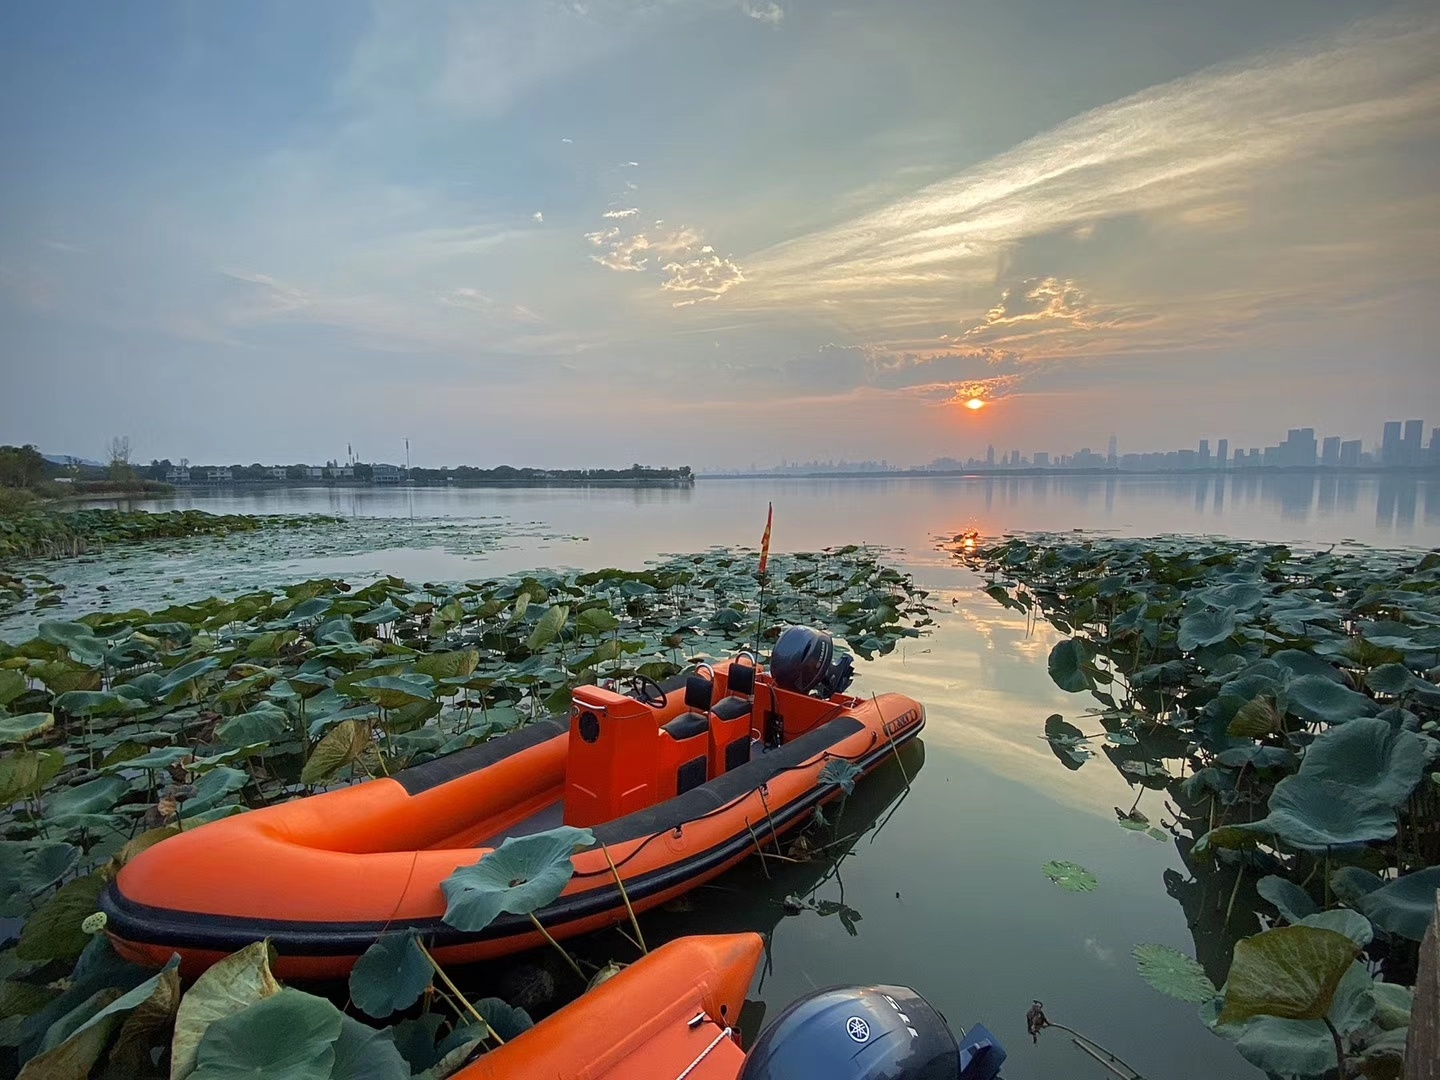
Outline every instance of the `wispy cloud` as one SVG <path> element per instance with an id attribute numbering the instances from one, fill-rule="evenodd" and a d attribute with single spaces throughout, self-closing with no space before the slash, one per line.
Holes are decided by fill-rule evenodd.
<path id="1" fill-rule="evenodd" d="M 674 301 L 673 306 L 682 307 L 718 298 L 745 279 L 742 270 L 733 260 L 715 255 L 708 246 L 704 251 L 709 252 L 687 260 L 667 263 L 663 268 L 667 276 L 661 285 L 661 289 L 684 294 L 684 298 Z"/>
<path id="2" fill-rule="evenodd" d="M 602 216 L 607 219 L 623 219 L 637 216 L 639 212 L 638 208 L 631 208 L 606 211 Z"/>
<path id="3" fill-rule="evenodd" d="M 745 13 L 751 18 L 776 27 L 783 21 L 785 12 L 779 5 L 771 0 L 765 3 L 753 3 L 748 0 L 741 6 Z"/>
<path id="4" fill-rule="evenodd" d="M 1333 298 L 1356 287 L 1352 263 L 1302 250 L 1319 234 L 1342 234 L 1375 263 L 1413 244 L 1402 221 L 1368 230 L 1355 225 L 1354 204 L 1368 201 L 1377 161 L 1392 160 L 1440 128 L 1440 20 L 1419 17 L 1361 23 L 1335 38 L 1196 73 L 1099 108 L 870 213 L 746 256 L 746 288 L 725 303 L 739 309 L 821 313 L 843 307 L 849 333 L 879 343 L 938 337 L 940 330 L 1014 350 L 1025 359 L 1109 354 L 1124 337 L 1136 348 L 1204 334 L 1226 314 L 1215 301 L 1238 288 L 1266 289 L 1289 279 Z M 1148 239 L 1143 248 L 1105 246 L 1110 222 L 1137 220 Z M 1076 278 L 1093 280 L 1111 299 L 1108 307 L 1091 303 Z M 1419 221 L 1435 223 L 1440 200 L 1432 188 Z M 1411 260 L 1391 260 L 1390 275 L 1409 275 Z M 1246 230 L 1265 230 L 1251 258 Z"/>

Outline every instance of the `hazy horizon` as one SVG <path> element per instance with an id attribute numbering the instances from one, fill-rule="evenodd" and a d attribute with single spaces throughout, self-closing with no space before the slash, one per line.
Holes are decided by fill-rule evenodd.
<path id="1" fill-rule="evenodd" d="M 714 470 L 817 459 L 923 461 L 1035 450 L 1163 450 L 1226 437 L 1232 447 L 1272 445 L 1294 426 L 1376 444 L 1384 419 L 1440 420 L 1440 67 L 1440 12 L 1433 4 L 1296 0 L 1158 6 L 1141 0 L 819 3 L 796 0 L 596 0 L 527 4 L 328 3 L 13 5 L 0 12 L 0 132 L 9 153 L 0 199 L 0 441 L 99 459 L 111 435 L 129 435 L 135 459 L 281 463 L 359 457 L 421 465 L 625 466 L 634 461 Z"/>

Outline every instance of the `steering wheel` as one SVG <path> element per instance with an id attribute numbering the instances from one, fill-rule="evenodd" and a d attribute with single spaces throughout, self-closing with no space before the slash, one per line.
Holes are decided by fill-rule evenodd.
<path id="1" fill-rule="evenodd" d="M 649 677 L 637 674 L 631 680 L 632 689 L 638 699 L 655 709 L 663 709 L 667 703 L 667 694 L 657 681 Z"/>

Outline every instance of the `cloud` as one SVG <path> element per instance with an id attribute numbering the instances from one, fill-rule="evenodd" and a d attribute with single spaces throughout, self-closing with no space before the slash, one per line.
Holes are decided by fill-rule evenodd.
<path id="1" fill-rule="evenodd" d="M 544 219 L 543 212 L 538 211 L 532 214 L 532 220 L 537 223 L 543 223 Z"/>
<path id="2" fill-rule="evenodd" d="M 585 237 L 594 245 L 608 248 L 602 254 L 590 256 L 593 261 L 612 270 L 627 272 L 638 272 L 646 269 L 648 262 L 648 252 L 651 246 L 649 240 L 643 233 L 620 238 L 620 228 L 613 227 L 608 230 L 589 234 Z"/>
<path id="3" fill-rule="evenodd" d="M 681 307 L 715 299 L 745 280 L 740 267 L 730 259 L 710 254 L 686 260 L 668 263 L 663 268 L 668 277 L 661 284 L 661 289 L 688 294 L 685 298 L 674 302 L 673 307 Z"/>
<path id="4" fill-rule="evenodd" d="M 606 211 L 602 216 L 607 219 L 621 219 L 633 217 L 639 214 L 638 208 L 630 208 L 626 209 Z"/>
<path id="5" fill-rule="evenodd" d="M 752 3 L 747 1 L 742 6 L 745 13 L 751 18 L 765 23 L 772 26 L 778 26 L 784 18 L 784 10 L 772 0 L 763 4 Z"/>
<path id="6" fill-rule="evenodd" d="M 1354 295 L 1362 279 L 1411 288 L 1418 264 L 1414 225 L 1440 217 L 1440 196 L 1425 194 L 1410 223 L 1358 221 L 1361 209 L 1376 205 L 1415 172 L 1414 147 L 1440 130 L 1440 84 L 1432 60 L 1440 51 L 1440 19 L 1399 18 L 1360 23 L 1338 36 L 1196 73 L 1103 106 L 858 217 L 823 227 L 745 256 L 746 288 L 725 303 L 746 311 L 820 315 L 843 309 L 848 333 L 880 343 L 923 337 L 965 325 L 972 340 L 1026 349 L 1030 359 L 1164 349 L 1174 342 L 1216 340 L 1230 314 L 1225 299 L 1245 290 L 1267 294 L 1295 286 L 1334 305 Z M 1074 284 L 1082 276 L 1114 298 L 1110 308 L 1096 307 Z M 1345 237 L 1345 247 L 1316 248 L 1316 236 Z"/>

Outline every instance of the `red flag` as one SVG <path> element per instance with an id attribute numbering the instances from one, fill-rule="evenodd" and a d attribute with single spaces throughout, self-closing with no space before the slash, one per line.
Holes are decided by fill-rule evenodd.
<path id="1" fill-rule="evenodd" d="M 761 543 L 758 574 L 763 576 L 766 572 L 767 568 L 773 518 L 773 502 L 768 505 L 767 521 Z"/>

